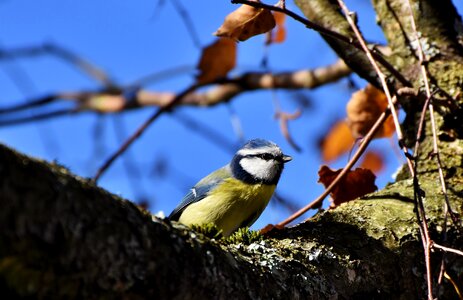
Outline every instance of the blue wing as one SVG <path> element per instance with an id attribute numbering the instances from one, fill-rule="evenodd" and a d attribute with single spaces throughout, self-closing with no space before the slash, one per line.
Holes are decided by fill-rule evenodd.
<path id="1" fill-rule="evenodd" d="M 179 221 L 178 220 L 185 209 L 191 204 L 199 201 L 205 198 L 209 193 L 212 190 L 225 179 L 231 176 L 231 173 L 228 165 L 212 173 L 197 183 L 184 197 L 179 204 L 172 212 L 168 217 L 169 220 Z"/>

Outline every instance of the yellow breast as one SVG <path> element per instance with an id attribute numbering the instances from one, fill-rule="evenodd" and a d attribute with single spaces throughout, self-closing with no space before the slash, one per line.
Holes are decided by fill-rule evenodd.
<path id="1" fill-rule="evenodd" d="M 245 226 L 250 226 L 260 215 L 267 205 L 275 189 L 276 185 L 254 184 L 247 184 L 233 178 L 227 178 L 205 198 L 188 206 L 183 212 L 178 221 L 187 225 L 203 225 L 208 223 L 212 223 L 222 230 L 224 236 L 227 236 L 240 227 Z"/>

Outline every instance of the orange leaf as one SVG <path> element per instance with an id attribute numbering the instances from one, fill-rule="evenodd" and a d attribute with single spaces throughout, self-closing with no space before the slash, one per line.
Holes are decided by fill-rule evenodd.
<path id="1" fill-rule="evenodd" d="M 376 176 L 368 169 L 357 168 L 357 169 L 349 171 L 344 177 L 333 189 L 330 194 L 332 198 L 330 207 L 334 208 L 342 203 L 350 201 L 375 191 L 377 188 L 375 184 L 375 180 Z M 319 181 L 327 188 L 342 170 L 340 169 L 334 171 L 325 165 L 323 165 L 318 172 L 319 176 Z"/>
<path id="2" fill-rule="evenodd" d="M 379 173 L 384 167 L 384 160 L 383 156 L 380 152 L 374 151 L 369 151 L 367 152 L 366 152 L 360 165 L 361 169 L 362 168 L 368 169 L 375 173 Z"/>
<path id="3" fill-rule="evenodd" d="M 376 137 L 391 137 L 395 132 L 395 127 L 393 119 L 391 115 L 390 114 L 383 124 L 382 128 L 380 130 L 376 135 Z"/>
<path id="4" fill-rule="evenodd" d="M 270 32 L 268 32 L 267 40 L 266 43 L 267 45 L 273 43 L 282 43 L 285 41 L 286 37 L 286 31 L 285 24 L 286 14 L 278 12 L 273 12 L 273 15 L 276 23 L 276 27 Z"/>
<path id="5" fill-rule="evenodd" d="M 347 122 L 352 132 L 353 136 L 357 138 L 365 136 L 378 118 L 386 109 L 388 105 L 387 97 L 382 91 L 369 84 L 362 90 L 358 91 L 353 94 L 346 107 L 347 115 Z M 390 115 L 375 136 L 375 138 L 388 137 L 392 136 L 395 131 L 393 121 Z"/>
<path id="6" fill-rule="evenodd" d="M 326 162 L 328 162 L 336 159 L 343 154 L 349 151 L 352 147 L 355 141 L 349 128 L 345 121 L 338 121 L 332 126 L 330 130 L 323 139 L 320 146 L 322 154 L 322 159 Z"/>
<path id="7" fill-rule="evenodd" d="M 196 77 L 199 83 L 204 83 L 211 82 L 219 78 L 226 77 L 229 71 L 235 67 L 236 61 L 236 42 L 227 38 L 219 38 L 216 42 L 204 48 L 202 54 L 200 61 L 197 68 L 200 70 L 200 74 Z"/>
<path id="8" fill-rule="evenodd" d="M 267 32 L 275 27 L 275 20 L 272 13 L 269 10 L 261 8 L 255 8 L 248 5 L 242 5 L 226 17 L 224 22 L 218 30 L 213 34 L 222 37 L 228 37 L 235 40 L 244 41 L 253 36 Z"/>

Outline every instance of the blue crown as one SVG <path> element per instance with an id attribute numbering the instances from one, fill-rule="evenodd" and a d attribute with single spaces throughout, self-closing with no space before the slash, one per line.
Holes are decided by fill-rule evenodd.
<path id="1" fill-rule="evenodd" d="M 256 148 L 277 146 L 276 144 L 270 141 L 258 138 L 257 139 L 253 139 L 247 142 L 242 148 L 243 149 L 254 149 Z"/>

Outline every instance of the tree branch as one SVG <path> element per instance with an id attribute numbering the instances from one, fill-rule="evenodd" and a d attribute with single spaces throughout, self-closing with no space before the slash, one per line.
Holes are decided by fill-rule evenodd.
<path id="1" fill-rule="evenodd" d="M 184 96 L 177 105 L 206 106 L 212 106 L 229 101 L 240 94 L 247 91 L 279 88 L 290 89 L 312 89 L 338 80 L 350 74 L 350 70 L 341 59 L 333 64 L 312 70 L 302 70 L 293 72 L 269 73 L 247 73 L 227 83 L 219 84 L 202 93 L 193 92 Z M 119 91 L 113 89 L 112 90 L 62 92 L 26 101 L 12 107 L 0 108 L 0 113 L 9 117 L 0 120 L 0 126 L 24 122 L 22 117 L 16 118 L 10 115 L 24 110 L 40 108 L 60 100 L 66 100 L 75 102 L 74 112 L 94 111 L 101 113 L 111 113 L 150 106 L 165 107 L 176 97 L 176 93 L 151 91 L 144 89 L 137 89 L 132 87 L 128 90 L 119 89 Z"/>
<path id="2" fill-rule="evenodd" d="M 294 298 L 313 299 L 342 297 L 349 298 L 388 298 L 421 299 L 424 291 L 420 288 L 424 282 L 418 228 L 414 220 L 413 204 L 399 199 L 413 197 L 410 184 L 406 181 L 399 182 L 365 200 L 353 201 L 315 217 L 310 221 L 293 228 L 270 232 L 262 241 L 246 241 L 230 244 L 206 238 L 185 228 L 154 218 L 131 203 L 101 190 L 88 181 L 73 176 L 63 167 L 31 159 L 0 145 L 0 266 L 0 292 L 9 297 L 60 298 L 100 298 L 215 299 L 234 298 L 245 299 L 266 298 L 283 299 Z M 437 224 L 442 216 L 439 199 L 430 191 L 439 191 L 439 184 L 433 179 L 423 180 L 423 185 L 427 190 L 427 210 L 432 211 L 431 224 Z M 462 234 L 450 227 L 448 245 L 462 245 Z M 462 256 L 455 256 L 447 271 L 461 274 Z M 452 298 L 454 291 L 448 284 L 443 297 Z M 462 201 L 458 195 L 450 193 L 451 201 Z"/>

